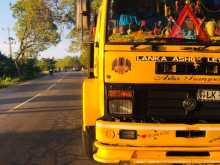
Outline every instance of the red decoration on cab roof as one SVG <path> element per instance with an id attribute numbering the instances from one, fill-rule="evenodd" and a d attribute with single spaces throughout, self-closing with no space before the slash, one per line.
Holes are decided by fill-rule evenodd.
<path id="1" fill-rule="evenodd" d="M 170 37 L 174 38 L 177 37 L 183 38 L 180 36 L 178 36 L 180 31 L 181 31 L 181 27 L 183 24 L 187 16 L 190 18 L 195 26 L 196 30 L 198 34 L 199 39 L 203 41 L 208 41 L 206 42 L 210 41 L 210 39 L 207 33 L 201 28 L 201 24 L 200 22 L 193 13 L 191 8 L 189 4 L 185 4 L 185 5 L 181 12 L 180 13 L 180 14 L 176 22 L 176 23 L 172 29 L 172 31 L 170 35 Z"/>

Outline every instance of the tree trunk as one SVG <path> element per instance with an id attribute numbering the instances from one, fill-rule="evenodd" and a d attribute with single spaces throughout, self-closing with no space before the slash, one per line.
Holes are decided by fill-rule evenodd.
<path id="1" fill-rule="evenodd" d="M 21 75 L 21 71 L 19 63 L 16 59 L 15 62 L 15 63 L 17 74 L 20 78 Z"/>

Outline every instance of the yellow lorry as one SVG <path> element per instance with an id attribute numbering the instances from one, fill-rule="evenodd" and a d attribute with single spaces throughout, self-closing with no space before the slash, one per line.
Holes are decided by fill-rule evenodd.
<path id="1" fill-rule="evenodd" d="M 220 9 L 220 0 L 126 0 L 103 0 L 97 18 L 94 41 L 90 46 L 90 77 L 83 82 L 83 127 L 82 131 L 84 143 L 88 156 L 98 162 L 107 163 L 169 163 L 173 164 L 204 163 L 220 163 Z M 88 11 L 82 11 L 83 17 L 88 17 Z"/>

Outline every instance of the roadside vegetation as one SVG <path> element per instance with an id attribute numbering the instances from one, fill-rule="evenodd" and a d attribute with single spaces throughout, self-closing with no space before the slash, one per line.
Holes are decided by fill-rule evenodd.
<path id="1" fill-rule="evenodd" d="M 11 59 L 7 57 L 0 52 L 0 88 L 9 86 L 20 81 L 22 81 L 34 78 L 38 76 L 40 72 L 40 68 L 37 66 L 36 59 L 26 59 L 22 66 L 18 69 L 21 69 L 19 70 L 21 74 L 18 73 L 14 59 Z"/>
<path id="2" fill-rule="evenodd" d="M 21 75 L 18 74 L 16 66 L 14 59 L 11 59 L 7 57 L 0 52 L 0 88 L 4 88 L 19 82 L 36 78 L 42 75 L 43 75 L 47 74 L 48 70 L 52 68 L 53 70 L 57 72 L 66 71 L 80 70 L 83 66 L 80 61 L 79 57 L 75 57 L 67 56 L 61 59 L 56 59 L 58 60 L 52 59 L 40 59 L 34 58 L 26 59 L 22 66 L 19 67 Z"/>
<path id="3" fill-rule="evenodd" d="M 13 57 L 9 58 L 5 55 L 0 52 L 0 88 L 13 84 L 17 82 L 32 79 L 37 77 L 43 72 L 48 71 L 48 69 L 52 67 L 56 71 L 76 70 L 80 70 L 82 68 L 88 68 L 89 59 L 88 56 L 88 50 L 84 48 L 80 44 L 79 37 L 79 29 L 76 29 L 76 14 L 77 0 L 59 0 L 61 1 L 53 0 L 17 0 L 11 5 L 11 9 L 14 17 L 16 21 L 14 28 L 16 35 L 18 47 L 19 47 L 17 51 L 13 53 Z M 65 58 L 56 60 L 54 59 L 40 59 L 39 57 L 42 52 L 46 50 L 52 46 L 56 46 L 61 40 L 61 36 L 63 35 L 63 28 L 69 30 L 69 35 L 64 37 L 68 37 L 72 41 L 69 46 L 69 54 L 81 53 L 79 57 L 71 56 L 66 56 Z M 97 10 L 100 4 L 100 0 L 92 0 L 91 4 L 93 12 L 97 12 Z"/>

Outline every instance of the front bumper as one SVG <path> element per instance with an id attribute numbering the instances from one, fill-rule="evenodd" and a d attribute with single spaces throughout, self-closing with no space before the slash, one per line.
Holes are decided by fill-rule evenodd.
<path id="1" fill-rule="evenodd" d="M 128 161 L 132 163 L 139 163 L 137 164 L 147 163 L 154 164 L 169 163 L 173 164 L 174 163 L 206 163 L 211 164 L 209 163 L 215 164 L 213 163 L 219 164 L 220 162 L 220 147 L 195 147 L 197 148 L 191 147 L 138 147 L 118 146 L 102 144 L 98 142 L 94 143 L 98 149 L 98 151 L 94 155 L 94 159 L 99 162 L 106 163 L 119 163 L 124 161 L 126 162 Z M 195 152 L 203 152 L 201 151 L 209 152 L 210 156 L 204 157 L 170 157 L 166 156 L 167 151 Z"/>
<path id="2" fill-rule="evenodd" d="M 135 123 L 112 122 L 102 121 L 100 120 L 96 122 L 96 143 L 97 151 L 94 155 L 94 159 L 99 162 L 106 163 L 118 163 L 122 161 L 127 161 L 135 163 L 209 163 L 216 163 L 220 164 L 220 125 L 218 124 L 213 125 L 205 124 L 186 125 L 184 124 L 157 124 Z M 176 131 L 183 130 L 201 130 L 206 132 L 205 137 L 176 137 Z M 119 132 L 121 129 L 136 130 L 138 135 L 136 139 L 132 140 L 124 139 L 120 139 Z M 185 155 L 174 155 L 179 152 L 187 154 Z M 200 153 L 207 153 L 207 155 L 200 155 Z M 169 153 L 175 153 L 170 155 Z"/>

